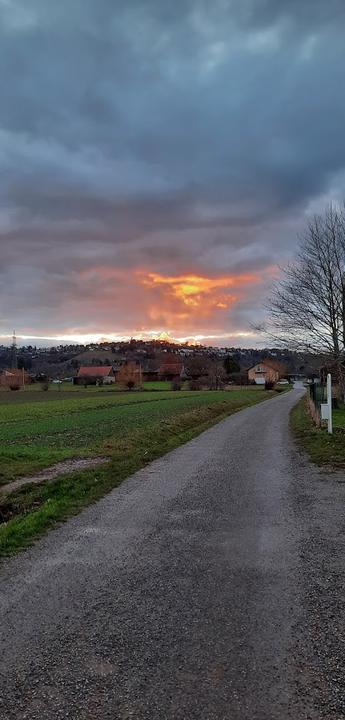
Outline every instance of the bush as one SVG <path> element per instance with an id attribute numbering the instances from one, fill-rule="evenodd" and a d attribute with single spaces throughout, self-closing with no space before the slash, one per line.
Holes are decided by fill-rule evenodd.
<path id="1" fill-rule="evenodd" d="M 221 390 L 224 386 L 224 384 L 223 379 L 217 376 L 210 376 L 209 379 L 209 389 L 212 390 Z"/>
<path id="2" fill-rule="evenodd" d="M 182 386 L 181 380 L 179 378 L 175 378 L 174 380 L 173 378 L 171 385 L 171 389 L 174 391 L 180 391 Z"/>
<path id="3" fill-rule="evenodd" d="M 20 385 L 17 384 L 13 384 L 9 386 L 10 390 L 13 391 L 18 391 L 20 389 Z"/>
<path id="4" fill-rule="evenodd" d="M 198 379 L 191 379 L 188 384 L 189 390 L 193 390 L 193 391 L 202 389 L 202 381 Z"/>
<path id="5" fill-rule="evenodd" d="M 227 377 L 231 380 L 237 385 L 242 385 L 255 384 L 255 381 L 249 381 L 247 372 L 243 371 L 242 372 L 236 373 L 232 373 Z"/>
<path id="6" fill-rule="evenodd" d="M 42 383 L 41 387 L 42 391 L 48 391 L 49 389 L 49 382 L 45 382 L 43 383 Z"/>
<path id="7" fill-rule="evenodd" d="M 275 383 L 275 382 L 270 380 L 266 380 L 265 383 L 265 390 L 270 390 L 274 389 Z"/>
<path id="8" fill-rule="evenodd" d="M 126 382 L 126 386 L 129 391 L 130 391 L 134 388 L 135 384 L 134 380 L 129 380 Z"/>

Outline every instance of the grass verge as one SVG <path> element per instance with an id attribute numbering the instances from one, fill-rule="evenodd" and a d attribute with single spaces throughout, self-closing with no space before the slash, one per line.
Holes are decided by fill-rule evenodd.
<path id="1" fill-rule="evenodd" d="M 345 468 L 345 434 L 340 430 L 335 427 L 333 435 L 329 435 L 326 428 L 319 428 L 315 426 L 308 411 L 307 398 L 303 397 L 293 409 L 291 413 L 290 420 L 292 429 L 298 444 L 307 452 L 312 462 L 322 466 L 323 465 L 333 466 L 336 469 Z"/>
<path id="2" fill-rule="evenodd" d="M 3 499 L 0 503 L 0 555 L 9 555 L 29 545 L 49 528 L 77 513 L 91 503 L 103 496 L 134 472 L 160 456 L 193 438 L 215 423 L 243 408 L 257 403 L 275 395 L 274 392 L 243 394 L 242 398 L 236 394 L 228 399 L 189 409 L 177 416 L 167 417 L 151 424 L 139 427 L 123 438 L 109 437 L 106 444 L 111 453 L 111 458 L 108 464 L 89 470 L 62 476 L 54 481 L 39 485 L 29 485 Z"/>

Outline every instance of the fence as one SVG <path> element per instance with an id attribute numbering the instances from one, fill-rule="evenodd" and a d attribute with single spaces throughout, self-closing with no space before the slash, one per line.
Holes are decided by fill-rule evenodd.
<path id="1" fill-rule="evenodd" d="M 314 383 L 309 386 L 309 401 L 310 411 L 314 421 L 317 425 L 321 425 L 321 404 L 326 403 L 327 397 L 327 388 L 326 383 Z"/>
<path id="2" fill-rule="evenodd" d="M 314 404 L 320 412 L 320 407 L 322 403 L 326 402 L 326 383 L 314 383 L 309 386 L 310 398 Z"/>

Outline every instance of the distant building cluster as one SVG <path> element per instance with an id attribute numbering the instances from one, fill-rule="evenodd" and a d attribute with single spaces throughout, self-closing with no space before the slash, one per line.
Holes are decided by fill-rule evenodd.
<path id="1" fill-rule="evenodd" d="M 282 377 L 310 377 L 318 375 L 318 368 L 326 363 L 320 358 L 280 349 L 252 349 L 229 347 L 224 348 L 175 344 L 164 339 L 148 341 L 136 340 L 114 343 L 104 342 L 85 345 L 69 345 L 47 348 L 38 348 L 34 346 L 17 347 L 15 336 L 11 347 L 0 346 L 0 385 L 14 389 L 24 387 L 31 382 L 68 381 L 77 385 L 115 384 L 130 387 L 140 385 L 144 382 L 164 380 L 174 382 L 189 381 L 214 387 L 218 387 L 226 382 L 241 384 L 262 384 L 279 381 Z"/>

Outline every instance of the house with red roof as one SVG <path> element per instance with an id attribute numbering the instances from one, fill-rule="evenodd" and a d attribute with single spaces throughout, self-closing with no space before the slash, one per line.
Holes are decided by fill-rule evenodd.
<path id="1" fill-rule="evenodd" d="M 83 366 L 79 368 L 77 375 L 74 379 L 74 384 L 110 384 L 115 383 L 115 374 L 114 370 L 112 366 Z"/>

